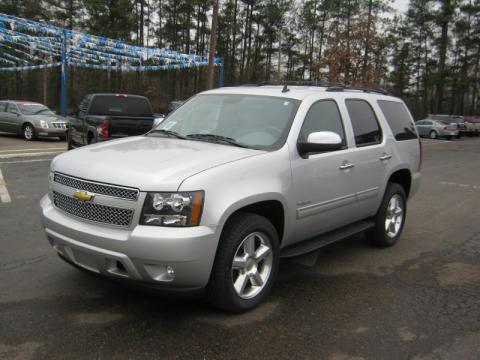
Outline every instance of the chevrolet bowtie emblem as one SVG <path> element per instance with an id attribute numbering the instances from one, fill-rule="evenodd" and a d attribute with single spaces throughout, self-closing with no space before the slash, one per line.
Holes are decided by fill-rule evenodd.
<path id="1" fill-rule="evenodd" d="M 94 194 L 89 193 L 85 191 L 76 191 L 73 195 L 73 196 L 78 202 L 83 203 L 93 200 L 94 196 Z"/>

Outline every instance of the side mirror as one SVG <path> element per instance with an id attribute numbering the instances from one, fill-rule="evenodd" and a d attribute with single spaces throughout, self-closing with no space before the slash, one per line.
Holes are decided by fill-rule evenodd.
<path id="1" fill-rule="evenodd" d="M 297 147 L 299 152 L 302 157 L 306 157 L 310 153 L 326 152 L 331 151 L 340 150 L 343 146 L 341 137 L 337 133 L 329 131 L 321 131 L 309 134 L 306 142 L 298 142 Z"/>

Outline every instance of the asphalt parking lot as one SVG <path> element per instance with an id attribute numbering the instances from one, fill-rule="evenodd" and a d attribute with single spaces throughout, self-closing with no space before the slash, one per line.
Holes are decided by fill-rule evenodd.
<path id="1" fill-rule="evenodd" d="M 56 256 L 43 234 L 39 218 L 39 200 L 47 190 L 47 176 L 50 159 L 66 144 L 52 140 L 43 140 L 26 144 L 20 139 L 0 135 L 0 188 L 4 188 L 0 203 L 0 359 L 156 358 L 207 359 L 299 358 L 344 360 L 352 359 L 480 359 L 480 353 L 480 155 L 480 138 L 463 138 L 457 141 L 424 140 L 423 182 L 420 191 L 409 203 L 406 227 L 399 243 L 394 248 L 380 249 L 371 247 L 363 236 L 357 236 L 302 257 L 282 262 L 279 277 L 272 293 L 262 306 L 246 314 L 231 315 L 220 312 L 201 299 L 168 299 L 90 276 L 67 265 Z M 48 150 L 27 150 L 26 146 Z"/>

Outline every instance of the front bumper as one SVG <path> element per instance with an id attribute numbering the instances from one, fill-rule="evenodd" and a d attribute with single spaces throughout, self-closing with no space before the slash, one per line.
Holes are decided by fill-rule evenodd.
<path id="1" fill-rule="evenodd" d="M 46 128 L 37 127 L 35 130 L 37 135 L 43 137 L 65 137 L 67 134 L 67 129 L 65 128 Z"/>
<path id="2" fill-rule="evenodd" d="M 172 228 L 137 225 L 132 229 L 123 229 L 84 222 L 70 217 L 55 207 L 47 194 L 41 200 L 41 218 L 48 239 L 53 248 L 66 260 L 89 271 L 108 277 L 119 279 L 125 279 L 157 286 L 164 289 L 179 290 L 193 290 L 205 287 L 208 282 L 213 264 L 219 237 L 217 227 L 205 226 L 182 228 Z M 167 266 L 174 270 L 174 276 L 168 275 Z"/>

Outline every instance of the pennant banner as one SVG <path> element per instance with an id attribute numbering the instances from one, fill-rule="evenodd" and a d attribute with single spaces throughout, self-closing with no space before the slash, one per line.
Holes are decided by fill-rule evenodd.
<path id="1" fill-rule="evenodd" d="M 184 54 L 179 52 L 164 49 L 143 47 L 104 37 L 60 28 L 47 23 L 40 23 L 10 15 L 0 13 L 0 62 L 14 66 L 10 67 L 0 67 L 0 71 L 26 71 L 59 66 L 63 54 L 65 64 L 77 67 L 125 72 L 162 71 L 169 71 L 207 66 L 209 61 L 206 56 L 195 54 Z M 215 66 L 223 66 L 220 58 L 215 58 Z M 44 64 L 46 58 L 53 63 Z"/>

